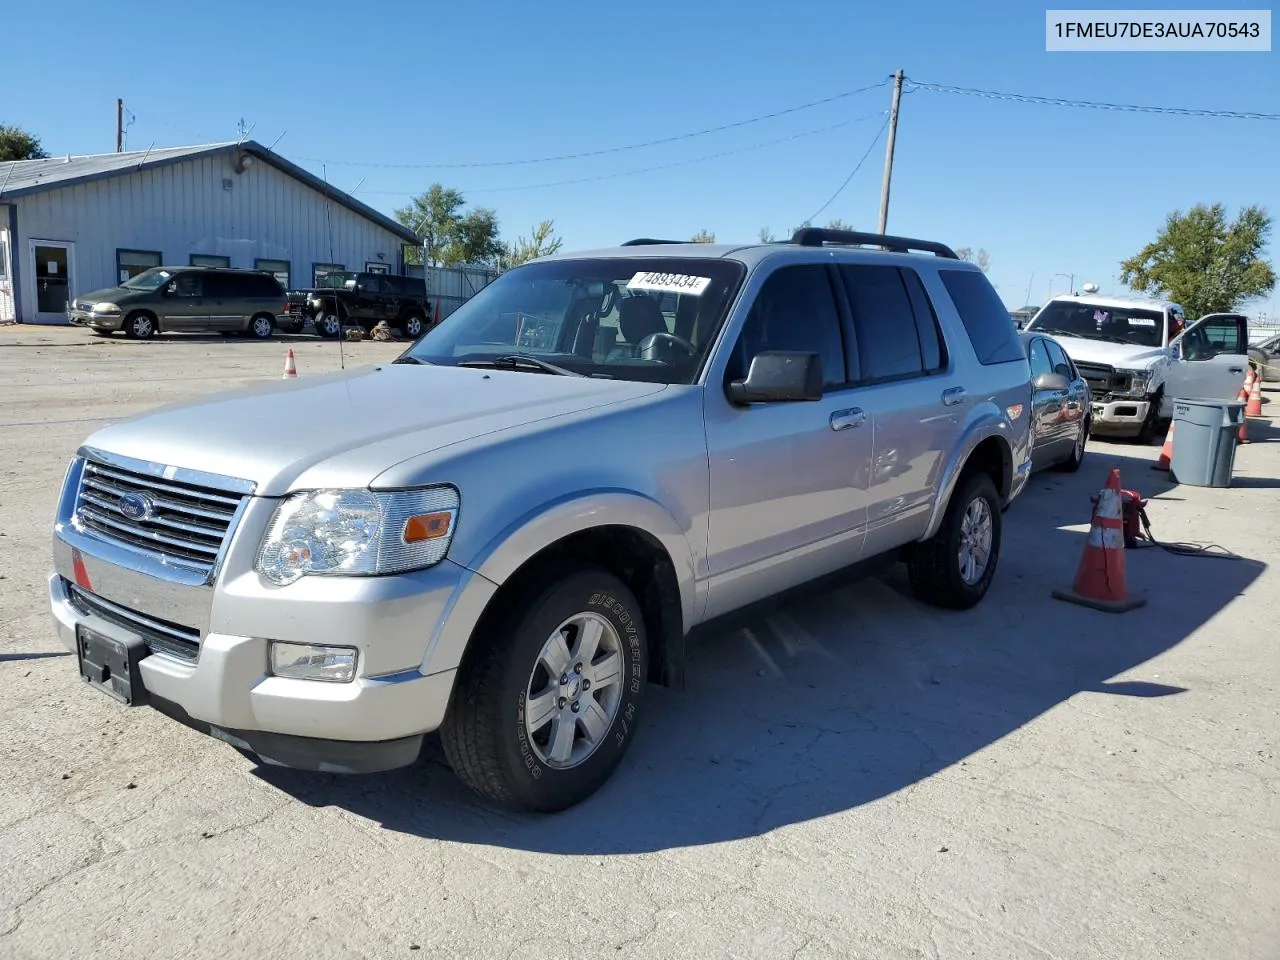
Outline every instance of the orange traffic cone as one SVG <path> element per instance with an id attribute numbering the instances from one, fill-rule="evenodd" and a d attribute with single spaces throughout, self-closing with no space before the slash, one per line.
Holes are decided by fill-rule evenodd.
<path id="1" fill-rule="evenodd" d="M 1244 412 L 1246 417 L 1262 417 L 1261 377 L 1254 377 L 1252 367 L 1250 369 L 1250 375 L 1252 382 L 1250 386 L 1247 404 Z"/>
<path id="2" fill-rule="evenodd" d="M 1156 463 L 1152 465 L 1152 469 L 1166 471 L 1170 469 L 1173 452 L 1174 434 L 1175 422 L 1171 421 L 1160 455 Z"/>
<path id="3" fill-rule="evenodd" d="M 1121 482 L 1119 468 L 1112 468 L 1106 486 L 1098 493 L 1098 502 L 1093 513 L 1091 527 L 1071 591 L 1053 591 L 1052 597 L 1106 612 L 1120 613 L 1146 605 L 1145 599 L 1127 597 Z"/>
<path id="4" fill-rule="evenodd" d="M 297 375 L 294 354 L 291 348 L 287 349 L 283 378 L 295 378 Z"/>

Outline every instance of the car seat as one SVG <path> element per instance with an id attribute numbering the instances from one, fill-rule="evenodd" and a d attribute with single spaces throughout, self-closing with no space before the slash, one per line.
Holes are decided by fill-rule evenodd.
<path id="1" fill-rule="evenodd" d="M 644 295 L 628 297 L 617 302 L 619 332 L 624 343 L 614 347 L 610 354 L 610 359 L 636 358 L 638 344 L 653 333 L 669 333 L 666 321 L 656 300 Z"/>

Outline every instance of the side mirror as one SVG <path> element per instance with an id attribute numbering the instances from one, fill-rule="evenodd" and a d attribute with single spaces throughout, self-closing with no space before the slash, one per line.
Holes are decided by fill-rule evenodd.
<path id="1" fill-rule="evenodd" d="M 1069 389 L 1069 381 L 1063 375 L 1052 372 L 1045 372 L 1036 377 L 1033 383 L 1033 388 L 1037 391 L 1062 392 Z"/>
<path id="2" fill-rule="evenodd" d="M 753 357 L 746 379 L 731 381 L 727 386 L 727 396 L 732 403 L 741 405 L 759 403 L 821 400 L 823 395 L 823 374 L 820 354 L 788 351 L 764 351 Z"/>

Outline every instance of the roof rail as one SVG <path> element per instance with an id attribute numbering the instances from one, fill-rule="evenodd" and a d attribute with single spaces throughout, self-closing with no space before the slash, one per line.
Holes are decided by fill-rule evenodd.
<path id="1" fill-rule="evenodd" d="M 661 245 L 686 243 L 688 241 L 671 240 L 647 238 L 637 238 L 624 242 L 621 246 Z"/>
<path id="2" fill-rule="evenodd" d="M 951 259 L 960 259 L 954 250 L 942 243 L 888 235 L 843 230 L 809 227 L 796 230 L 791 239 L 791 243 L 803 246 L 822 246 L 827 243 L 847 245 L 873 245 L 882 247 L 892 252 L 905 253 L 912 251 L 930 252 L 940 257 Z"/>

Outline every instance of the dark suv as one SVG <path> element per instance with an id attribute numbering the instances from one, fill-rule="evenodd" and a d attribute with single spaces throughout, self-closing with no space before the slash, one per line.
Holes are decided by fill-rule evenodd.
<path id="1" fill-rule="evenodd" d="M 323 286 L 307 290 L 290 291 L 288 295 L 287 320 L 293 330 L 300 330 L 307 319 L 312 321 L 317 334 L 323 337 L 336 337 L 343 326 L 356 325 L 368 330 L 383 321 L 411 339 L 416 339 L 426 330 L 430 313 L 424 279 L 385 274 L 348 272 L 327 274 Z"/>
<path id="2" fill-rule="evenodd" d="M 277 323 L 277 315 L 284 309 L 286 294 L 281 284 L 270 274 L 253 270 L 207 267 L 156 267 L 142 272 L 118 286 L 80 295 L 67 304 L 68 322 L 89 328 L 102 337 L 123 330 L 129 338 L 149 340 L 159 330 L 167 332 L 220 332 L 225 335 L 248 334 L 259 339 L 271 338 Z"/>

